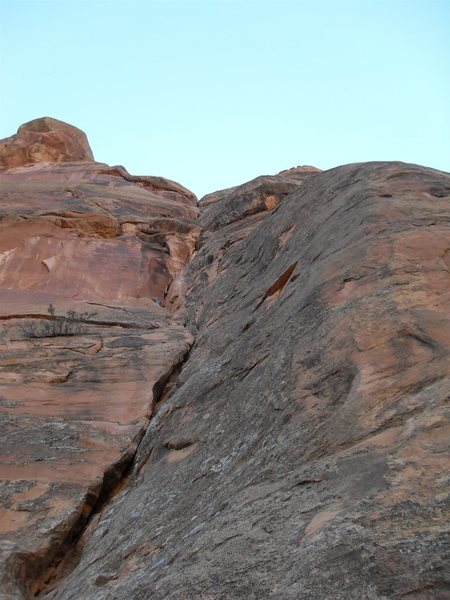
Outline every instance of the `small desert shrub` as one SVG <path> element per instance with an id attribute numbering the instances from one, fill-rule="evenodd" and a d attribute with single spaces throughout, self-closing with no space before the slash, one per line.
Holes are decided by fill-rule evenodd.
<path id="1" fill-rule="evenodd" d="M 88 328 L 86 322 L 97 314 L 88 312 L 78 313 L 73 310 L 69 310 L 65 316 L 61 315 L 56 315 L 54 306 L 50 304 L 47 310 L 49 317 L 44 320 L 33 320 L 27 321 L 20 326 L 23 336 L 27 338 L 36 338 L 79 335 L 84 334 Z"/>

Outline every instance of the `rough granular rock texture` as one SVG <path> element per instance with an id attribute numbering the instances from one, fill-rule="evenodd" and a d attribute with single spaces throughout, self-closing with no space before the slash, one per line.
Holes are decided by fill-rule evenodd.
<path id="1" fill-rule="evenodd" d="M 180 374 L 168 384 L 137 452 L 126 487 L 114 497 L 91 520 L 56 586 L 44 597 L 61 600 L 180 599 L 378 600 L 394 598 L 417 600 L 448 598 L 448 403 L 450 392 L 450 175 L 414 165 L 380 162 L 344 166 L 323 173 L 281 174 L 207 197 L 200 220 L 203 230 L 199 249 L 171 286 L 167 298 L 196 340 Z"/>

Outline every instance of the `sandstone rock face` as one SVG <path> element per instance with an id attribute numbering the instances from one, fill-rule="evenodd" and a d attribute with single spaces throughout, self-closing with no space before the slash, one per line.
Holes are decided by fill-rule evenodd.
<path id="1" fill-rule="evenodd" d="M 161 388 L 174 369 L 182 362 L 192 343 L 192 334 L 174 322 L 164 307 L 165 294 L 175 276 L 193 252 L 200 230 L 196 223 L 198 211 L 195 197 L 183 187 L 162 178 L 134 178 L 122 168 L 74 158 L 91 158 L 81 151 L 77 157 L 73 145 L 70 162 L 48 163 L 0 170 L 0 417 L 2 434 L 0 444 L 0 598 L 20 598 L 39 593 L 41 583 L 54 576 L 54 567 L 81 530 L 95 507 L 112 491 L 127 468 L 146 429 Z M 51 134 L 78 129 L 46 119 L 21 127 L 18 132 L 40 133 L 49 120 Z M 54 138 L 46 138 L 46 144 L 53 144 Z"/>
<path id="2" fill-rule="evenodd" d="M 17 167 L 25 165 L 46 162 L 55 163 L 67 161 L 88 160 L 93 160 L 93 155 L 86 136 L 80 129 L 56 119 L 45 117 L 36 119 L 21 126 L 15 135 L 0 141 L 0 168 L 6 168 Z"/>
<path id="3" fill-rule="evenodd" d="M 133 178 L 121 167 L 111 167 L 93 162 L 70 162 L 57 165 L 39 165 L 1 171 L 2 217 L 0 224 L 0 251 L 2 255 L 0 286 L 12 291 L 39 293 L 42 297 L 94 301 L 156 299 L 161 305 L 174 276 L 194 250 L 199 231 L 195 221 L 198 213 L 195 197 L 181 186 L 160 178 Z"/>
<path id="4" fill-rule="evenodd" d="M 34 261 L 28 236 L 20 237 L 24 260 L 4 269 L 10 310 L 2 309 L 7 330 L 2 367 L 5 425 L 3 492 L 2 544 L 5 598 L 40 597 L 62 600 L 96 599 L 296 599 L 381 600 L 399 597 L 414 600 L 449 597 L 445 549 L 448 511 L 448 402 L 450 390 L 450 174 L 403 163 L 370 163 L 344 166 L 327 172 L 301 167 L 205 197 L 197 225 L 194 206 L 185 191 L 160 181 L 130 181 L 104 166 L 83 164 L 89 185 L 74 174 L 78 196 L 54 196 L 52 211 L 36 201 L 32 220 L 49 228 L 38 234 Z M 50 287 L 34 263 L 60 256 L 59 251 L 47 256 L 39 240 L 61 235 L 62 260 L 71 228 L 78 238 L 117 244 L 142 242 L 150 282 L 143 284 L 141 263 L 129 257 L 129 248 L 113 251 L 116 263 L 131 265 L 139 284 L 131 276 L 121 291 L 101 279 L 101 268 L 91 280 L 64 287 L 62 269 L 56 271 Z M 28 339 L 13 335 L 21 314 L 45 318 L 49 300 L 61 310 L 98 311 L 78 337 Z M 38 180 L 50 196 L 63 166 L 20 169 L 8 194 L 35 172 L 29 198 L 6 204 L 10 227 L 23 226 Z M 87 203 L 92 193 L 114 222 L 106 224 L 69 214 L 71 201 Z M 165 211 L 177 207 L 177 217 L 147 214 L 135 198 L 143 193 L 159 195 L 146 209 Z M 166 261 L 153 255 L 154 233 L 172 239 Z M 199 224 L 202 230 L 197 249 L 189 259 Z M 140 226 L 128 230 L 132 215 L 136 209 Z M 92 252 L 76 252 L 88 262 Z M 107 275 L 121 280 L 120 270 Z"/>

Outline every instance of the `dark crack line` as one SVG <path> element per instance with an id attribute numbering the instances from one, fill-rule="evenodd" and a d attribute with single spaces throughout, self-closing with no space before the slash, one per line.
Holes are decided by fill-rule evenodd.
<path id="1" fill-rule="evenodd" d="M 138 474 L 153 452 L 153 446 L 144 454 L 144 459 L 140 458 L 138 462 L 138 468 L 136 472 L 136 459 L 155 418 L 160 412 L 156 412 L 148 418 L 147 426 L 138 435 L 138 439 L 134 450 L 128 450 L 113 464 L 105 471 L 102 483 L 97 494 L 94 490 L 87 490 L 85 506 L 89 507 L 89 496 L 94 497 L 88 513 L 83 509 L 78 520 L 73 526 L 65 541 L 57 551 L 56 555 L 49 559 L 41 568 L 42 575 L 30 583 L 30 587 L 35 589 L 33 597 L 38 597 L 57 587 L 58 583 L 67 573 L 71 567 L 71 562 L 77 554 L 79 541 L 96 515 L 102 512 L 115 495 L 118 490 L 123 489 L 132 473 Z M 172 365 L 169 371 L 163 374 L 153 387 L 153 398 L 152 407 L 154 408 L 159 400 L 163 395 L 173 373 L 178 373 L 187 360 L 193 346 L 193 343 L 187 350 L 180 361 Z"/>
<path id="2" fill-rule="evenodd" d="M 113 306 L 97 302 L 87 302 L 87 304 L 95 306 L 100 306 L 116 310 L 121 310 L 132 316 L 133 316 L 133 313 L 132 313 L 123 307 L 121 307 Z"/>

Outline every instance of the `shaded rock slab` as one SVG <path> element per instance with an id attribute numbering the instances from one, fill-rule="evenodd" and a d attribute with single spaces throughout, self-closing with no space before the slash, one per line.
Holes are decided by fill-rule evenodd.
<path id="1" fill-rule="evenodd" d="M 263 220 L 276 209 L 284 198 L 302 185 L 310 177 L 320 172 L 317 168 L 309 166 L 299 166 L 282 172 L 273 176 L 268 175 L 259 177 L 234 188 L 218 191 L 203 197 L 201 201 L 202 219 L 201 245 L 212 250 L 209 254 L 202 253 L 199 264 L 201 268 L 191 277 L 207 277 L 209 285 L 213 284 L 221 267 L 223 257 L 233 245 L 240 242 Z M 166 301 L 175 316 L 182 317 L 185 299 L 188 293 L 187 288 L 188 282 L 185 282 L 185 271 L 181 270 L 169 289 Z M 208 268 L 204 269 L 205 261 Z"/>
<path id="2" fill-rule="evenodd" d="M 201 220 L 204 228 L 200 249 L 172 286 L 169 297 L 197 339 L 181 373 L 164 396 L 139 447 L 126 490 L 115 496 L 89 524 L 77 547 L 77 562 L 47 597 L 54 599 L 229 599 L 427 599 L 448 597 L 448 405 L 450 386 L 450 174 L 403 163 L 365 163 L 313 174 L 286 194 L 273 210 L 248 211 L 264 204 L 264 188 L 251 199 L 237 188 L 206 201 Z"/>

